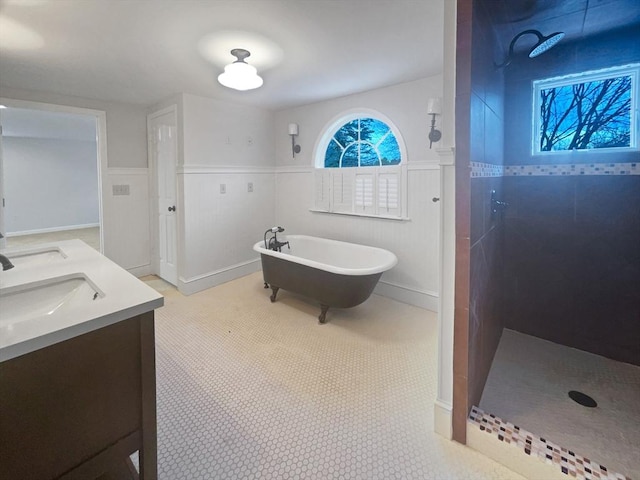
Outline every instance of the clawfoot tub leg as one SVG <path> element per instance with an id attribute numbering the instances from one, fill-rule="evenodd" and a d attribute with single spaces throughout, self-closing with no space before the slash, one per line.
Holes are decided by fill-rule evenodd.
<path id="1" fill-rule="evenodd" d="M 326 319 L 326 314 L 329 308 L 329 306 L 327 305 L 321 305 L 321 312 L 318 318 L 320 324 L 325 324 L 327 320 Z"/>
<path id="2" fill-rule="evenodd" d="M 272 294 L 270 297 L 270 299 L 272 303 L 275 302 L 276 298 L 276 296 L 280 288 L 281 287 L 279 287 L 272 285 L 271 284 Z"/>
<path id="3" fill-rule="evenodd" d="M 264 282 L 264 289 L 268 289 L 269 287 L 268 283 Z"/>

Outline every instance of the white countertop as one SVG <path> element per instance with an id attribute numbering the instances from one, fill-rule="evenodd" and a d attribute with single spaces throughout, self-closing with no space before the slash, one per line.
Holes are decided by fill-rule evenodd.
<path id="1" fill-rule="evenodd" d="M 12 270 L 0 271 L 0 289 L 19 287 L 25 284 L 63 276 L 81 274 L 99 289 L 101 295 L 96 301 L 83 303 L 64 316 L 45 317 L 13 323 L 0 323 L 0 362 L 16 357 L 161 307 L 164 303 L 164 297 L 146 284 L 80 240 L 70 240 L 29 247 L 8 249 L 0 251 L 4 255 L 9 256 L 36 248 L 57 248 L 67 257 L 39 264 L 34 262 L 24 265 L 16 265 Z M 0 297 L 0 317 L 2 317 L 2 297 Z"/>

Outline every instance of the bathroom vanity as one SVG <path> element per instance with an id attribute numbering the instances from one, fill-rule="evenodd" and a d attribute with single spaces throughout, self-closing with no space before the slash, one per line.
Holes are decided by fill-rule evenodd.
<path id="1" fill-rule="evenodd" d="M 138 477 L 128 456 L 139 451 L 140 478 L 152 480 L 157 477 L 156 454 L 156 423 L 154 309 L 163 306 L 163 296 L 79 240 L 73 240 L 27 250 L 9 250 L 2 252 L 15 264 L 15 268 L 0 274 L 0 476 L 9 479 L 114 479 Z"/>

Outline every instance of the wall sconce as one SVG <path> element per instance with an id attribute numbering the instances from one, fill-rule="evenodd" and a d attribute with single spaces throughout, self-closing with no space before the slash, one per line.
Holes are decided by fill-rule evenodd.
<path id="1" fill-rule="evenodd" d="M 292 123 L 290 123 L 288 127 L 289 135 L 291 136 L 292 150 L 292 155 L 294 159 L 296 153 L 300 153 L 301 149 L 300 145 L 296 145 L 295 142 L 295 138 L 298 134 L 298 124 Z"/>
<path id="2" fill-rule="evenodd" d="M 437 142 L 441 139 L 442 133 L 435 128 L 436 116 L 441 114 L 441 102 L 440 98 L 430 98 L 428 102 L 428 114 L 432 116 L 431 124 L 431 128 L 428 137 L 430 141 L 430 150 L 432 147 L 432 143 Z"/>

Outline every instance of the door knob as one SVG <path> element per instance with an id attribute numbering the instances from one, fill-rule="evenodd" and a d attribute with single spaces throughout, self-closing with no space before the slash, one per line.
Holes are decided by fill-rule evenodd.
<path id="1" fill-rule="evenodd" d="M 171 212 L 173 211 L 174 212 L 176 211 L 176 207 L 174 206 L 170 206 L 169 208 L 168 206 L 168 211 Z"/>
<path id="2" fill-rule="evenodd" d="M 436 203 L 437 202 L 441 199 L 438 197 L 433 197 L 432 200 L 432 202 Z"/>

